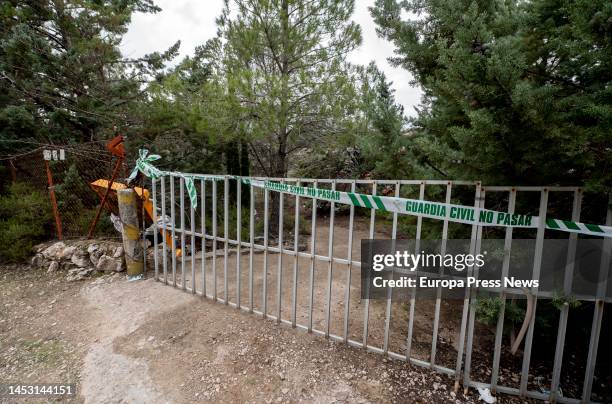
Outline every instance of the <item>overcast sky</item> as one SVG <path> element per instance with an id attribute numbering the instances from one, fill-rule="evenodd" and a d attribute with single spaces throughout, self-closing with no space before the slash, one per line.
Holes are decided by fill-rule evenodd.
<path id="1" fill-rule="evenodd" d="M 121 47 L 123 54 L 128 57 L 138 57 L 151 52 L 165 50 L 178 40 L 181 40 L 181 58 L 186 55 L 192 55 L 195 47 L 205 42 L 216 35 L 215 19 L 221 12 L 223 0 L 156 0 L 156 4 L 162 8 L 162 12 L 155 14 L 135 14 L 132 18 L 132 22 L 127 33 L 124 37 Z M 362 45 L 349 56 L 349 60 L 354 63 L 367 64 L 373 59 L 380 69 L 384 71 L 396 91 L 396 99 L 404 106 L 406 115 L 415 116 L 414 107 L 418 105 L 422 91 L 417 87 L 410 87 L 411 75 L 403 69 L 391 67 L 386 59 L 393 54 L 393 45 L 377 36 L 375 30 L 375 25 L 368 10 L 375 0 L 357 0 L 353 19 L 361 26 L 363 39 Z"/>

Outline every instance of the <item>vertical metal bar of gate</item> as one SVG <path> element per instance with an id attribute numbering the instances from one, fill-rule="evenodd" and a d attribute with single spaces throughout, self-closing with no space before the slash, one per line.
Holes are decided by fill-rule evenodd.
<path id="1" fill-rule="evenodd" d="M 181 238 L 181 288 L 186 291 L 185 266 L 186 253 L 185 242 L 185 222 L 184 189 L 184 178 L 179 176 L 180 204 L 180 224 L 181 228 L 180 232 Z"/>
<path id="2" fill-rule="evenodd" d="M 505 315 L 506 302 L 505 283 L 502 282 L 500 296 L 502 302 L 496 327 L 494 349 L 491 379 L 491 391 L 495 393 L 499 374 L 499 368 L 501 357 L 501 348 L 503 336 L 503 330 Z M 502 264 L 502 269 L 501 278 L 504 279 L 509 274 L 510 254 L 512 242 L 513 228 L 508 226 L 505 230 L 504 249 L 504 256 Z M 509 192 L 508 207 L 507 212 L 512 215 L 515 210 L 517 192 L 514 188 Z"/>
<path id="3" fill-rule="evenodd" d="M 228 259 L 229 237 L 229 177 L 226 175 L 224 178 L 224 239 L 224 303 L 227 305 L 229 302 L 228 281 Z"/>
<path id="4" fill-rule="evenodd" d="M 550 393 L 550 399 L 553 403 L 559 395 L 559 390 L 560 378 L 561 374 L 568 317 L 569 317 L 569 303 L 565 301 L 560 311 L 556 345 L 555 352 L 553 370 Z M 563 291 L 565 295 L 569 295 L 571 292 L 574 273 L 577 237 L 577 233 L 570 233 L 569 237 L 567 258 L 564 273 Z M 575 190 L 574 194 L 571 220 L 577 223 L 580 219 L 582 195 L 580 190 Z"/>
<path id="5" fill-rule="evenodd" d="M 237 222 L 236 226 L 237 234 L 236 238 L 237 242 L 236 249 L 236 307 L 239 311 L 241 307 L 241 236 L 242 224 L 241 187 L 241 183 L 240 179 L 237 179 L 237 198 L 236 202 L 237 206 Z"/>
<path id="6" fill-rule="evenodd" d="M 298 248 L 299 238 L 299 227 L 300 205 L 300 199 L 298 195 L 295 196 L 294 231 L 294 251 L 293 274 L 292 299 L 292 304 L 291 319 L 292 327 L 296 328 L 297 295 L 298 273 L 298 264 L 299 258 L 298 254 L 299 250 Z M 298 187 L 301 185 L 300 180 L 296 181 L 296 186 Z"/>
<path id="7" fill-rule="evenodd" d="M 269 220 L 268 216 L 269 198 L 269 190 L 265 188 L 264 193 L 264 258 L 263 273 L 262 308 L 262 312 L 263 318 L 267 318 L 267 281 L 269 246 L 269 240 L 268 242 L 269 234 Z"/>
<path id="8" fill-rule="evenodd" d="M 348 237 L 348 245 L 347 258 L 348 262 L 347 269 L 347 276 L 345 294 L 344 326 L 343 329 L 343 339 L 346 344 L 348 344 L 348 331 L 349 325 L 350 303 L 350 294 L 353 263 L 352 257 L 353 245 L 353 237 L 354 217 L 355 209 L 354 205 L 350 205 L 350 207 Z M 351 192 L 355 194 L 356 184 L 355 180 L 351 180 Z"/>
<path id="9" fill-rule="evenodd" d="M 200 183 L 201 187 L 201 231 L 202 235 L 201 246 L 201 252 L 202 290 L 202 296 L 205 297 L 207 296 L 206 287 L 206 208 L 205 210 L 206 202 L 206 183 L 203 178 Z"/>
<path id="10" fill-rule="evenodd" d="M 531 279 L 539 279 L 541 267 L 545 230 L 549 191 L 545 188 L 541 192 L 540 206 L 539 211 L 539 226 L 537 230 L 535 251 L 534 264 Z M 536 294 L 533 303 L 533 312 L 524 344 L 524 351 L 519 391 L 521 396 L 525 395 L 527 391 L 531 353 L 535 324 L 535 320 L 537 313 L 537 305 L 538 299 Z M 537 292 L 537 287 L 532 287 L 531 293 L 535 295 Z"/>
<path id="11" fill-rule="evenodd" d="M 331 201 L 330 206 L 329 238 L 328 249 L 328 255 L 329 259 L 328 270 L 327 295 L 327 300 L 325 316 L 325 337 L 329 339 L 330 331 L 331 305 L 332 284 L 333 276 L 333 255 L 334 233 L 335 204 L 336 203 Z M 336 191 L 336 181 L 333 179 L 331 187 L 332 191 Z"/>
<path id="12" fill-rule="evenodd" d="M 250 199 L 249 230 L 250 249 L 249 254 L 249 293 L 248 297 L 249 303 L 249 312 L 252 313 L 253 311 L 253 271 L 254 249 L 254 233 L 255 229 L 254 218 L 255 207 L 254 200 L 254 187 L 249 184 Z"/>
<path id="13" fill-rule="evenodd" d="M 477 296 L 475 291 L 471 287 L 469 291 L 470 297 L 469 312 L 467 336 L 467 344 L 464 367 L 464 377 L 463 381 L 464 389 L 467 391 L 470 382 L 471 360 L 473 349 L 473 338 L 476 312 L 476 304 Z M 476 246 L 472 253 L 474 257 L 480 252 L 482 237 L 482 226 L 478 226 Z M 479 202 L 479 210 L 478 215 L 475 215 L 475 219 L 479 221 L 479 212 L 485 208 L 486 190 L 483 188 L 480 195 Z M 474 265 L 467 269 L 471 272 L 473 277 L 477 279 L 479 274 L 478 268 Z"/>
<path id="14" fill-rule="evenodd" d="M 314 279 L 316 247 L 316 227 L 317 205 L 317 199 L 312 197 L 312 206 L 311 229 L 311 253 L 310 257 L 309 280 L 309 297 L 308 320 L 308 332 L 312 332 L 313 314 L 314 288 Z M 312 187 L 317 188 L 318 182 L 315 180 Z"/>
<path id="15" fill-rule="evenodd" d="M 172 255 L 172 282 L 174 287 L 176 287 L 176 273 L 177 261 L 176 252 L 176 229 L 175 202 L 175 185 L 174 176 L 170 176 L 170 191 L 171 217 L 172 223 L 171 221 L 172 229 L 171 233 L 172 243 L 171 249 Z"/>
<path id="16" fill-rule="evenodd" d="M 441 304 L 441 287 L 438 287 L 436 293 L 436 301 L 434 311 L 434 317 L 432 335 L 432 343 L 430 355 L 430 366 L 432 369 L 435 365 L 435 363 L 437 348 L 437 343 L 439 328 Z M 442 238 L 440 253 L 443 257 L 446 254 L 449 222 L 448 219 L 444 219 L 443 223 Z M 446 189 L 445 200 L 445 204 L 450 204 L 451 200 L 452 187 L 452 183 L 448 182 Z M 440 275 L 442 275 L 442 268 L 440 268 Z"/>
<path id="17" fill-rule="evenodd" d="M 213 178 L 212 183 L 212 224 L 213 228 L 212 231 L 213 235 L 212 248 L 212 270 L 213 292 L 213 300 L 216 302 L 218 298 L 217 295 L 217 273 L 216 269 L 217 245 L 217 180 Z"/>
<path id="18" fill-rule="evenodd" d="M 154 177 L 152 180 L 152 193 L 151 197 L 153 206 L 153 212 L 152 216 L 153 226 L 154 264 L 154 279 L 158 282 L 158 274 L 159 276 L 158 267 L 158 225 L 157 220 L 158 216 L 157 207 L 157 188 L 156 180 Z M 144 254 L 145 260 L 146 262 L 146 254 Z M 143 221 L 144 223 L 144 216 Z"/>
<path id="19" fill-rule="evenodd" d="M 463 359 L 463 355 L 468 316 L 470 301 L 469 289 L 466 288 L 462 311 L 462 318 L 460 327 L 459 344 L 457 354 L 455 370 L 455 379 L 454 390 L 458 392 Z M 480 182 L 476 182 L 475 201 L 474 205 L 475 209 L 475 217 L 479 217 L 480 198 L 481 186 Z M 470 246 L 470 254 L 473 254 L 475 247 L 479 226 L 473 223 L 472 228 Z M 468 277 L 472 274 L 468 273 Z"/>
<path id="20" fill-rule="evenodd" d="M 167 242 L 166 242 L 168 231 L 167 227 L 166 210 L 166 204 L 165 181 L 165 177 L 162 176 L 160 179 L 161 187 L 161 207 L 162 211 L 161 214 L 162 218 L 163 234 L 162 252 L 163 254 L 163 270 L 164 284 L 167 285 L 168 281 L 167 255 Z"/>
<path id="21" fill-rule="evenodd" d="M 284 219 L 284 193 L 279 191 L 279 212 L 278 235 L 278 245 L 279 251 L 277 259 L 277 289 L 276 293 L 277 299 L 277 307 L 276 322 L 279 323 L 281 322 L 282 305 L 282 277 L 283 267 L 282 269 L 283 261 L 283 241 Z M 280 182 L 284 184 L 284 180 Z"/>
<path id="22" fill-rule="evenodd" d="M 190 249 L 191 249 L 190 253 L 191 261 L 190 259 L 191 265 L 191 290 L 192 294 L 196 294 L 196 289 L 197 285 L 196 280 L 196 264 L 195 260 L 196 252 L 195 229 L 195 210 L 194 205 L 190 200 L 189 204 L 190 208 L 190 222 L 191 238 Z"/>
<path id="23" fill-rule="evenodd" d="M 410 303 L 409 312 L 409 320 L 407 336 L 406 343 L 406 360 L 410 362 L 412 343 L 413 338 L 414 316 L 416 300 L 416 289 L 414 286 L 411 291 Z M 415 241 L 415 254 L 419 254 L 420 248 L 420 244 L 422 228 L 422 217 L 419 216 L 417 219 L 417 225 Z M 424 200 L 425 190 L 425 182 L 421 182 L 419 192 L 419 200 Z M 396 196 L 399 197 L 399 194 Z"/>
<path id="24" fill-rule="evenodd" d="M 391 316 L 393 290 L 391 287 L 387 287 L 387 298 L 385 316 L 384 334 L 383 341 L 383 352 L 387 353 L 388 351 Z M 398 216 L 397 212 L 393 212 L 392 227 L 392 251 L 395 251 L 396 245 L 397 230 L 398 220 Z M 399 181 L 395 183 L 395 198 L 399 197 L 400 193 L 400 185 Z M 395 278 L 394 277 L 394 268 L 391 269 L 391 279 Z"/>
<path id="25" fill-rule="evenodd" d="M 597 296 L 595 304 L 587 360 L 583 389 L 582 402 L 590 402 L 598 349 L 603 317 L 604 303 L 607 285 L 606 275 L 608 274 L 610 263 L 610 252 L 612 249 L 612 238 L 607 238 L 603 240 L 602 255 L 598 279 Z M 606 218 L 606 226 L 612 225 L 612 195 L 609 195 L 608 208 Z"/>
<path id="26" fill-rule="evenodd" d="M 365 298 L 363 330 L 362 343 L 364 349 L 367 349 L 368 333 L 369 309 L 369 298 Z M 372 207 L 370 214 L 370 219 L 369 238 L 372 239 L 374 238 L 375 226 L 375 222 L 376 210 Z M 375 179 L 371 187 L 373 187 L 372 192 L 373 196 L 377 194 L 377 182 Z"/>

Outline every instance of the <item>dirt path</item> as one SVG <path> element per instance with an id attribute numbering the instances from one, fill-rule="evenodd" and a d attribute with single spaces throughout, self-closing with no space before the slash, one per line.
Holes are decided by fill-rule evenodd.
<path id="1" fill-rule="evenodd" d="M 81 295 L 87 303 L 88 311 L 94 320 L 105 326 L 99 328 L 98 340 L 91 345 L 85 357 L 81 378 L 82 394 L 86 402 L 119 402 L 123 400 L 133 403 L 153 403 L 170 401 L 155 386 L 149 374 L 149 365 L 147 361 L 129 357 L 114 351 L 114 343 L 115 339 L 132 333 L 145 324 L 152 311 L 156 309 L 169 312 L 187 301 L 189 297 L 179 296 L 154 282 L 134 282 L 130 283 L 123 281 L 112 284 L 100 281 L 81 289 Z"/>
<path id="2" fill-rule="evenodd" d="M 178 403 L 198 401 L 219 402 L 477 402 L 477 396 L 453 395 L 451 378 L 400 362 L 384 360 L 378 355 L 331 342 L 189 294 L 152 280 L 128 283 L 123 276 L 107 276 L 82 282 L 67 283 L 62 276 L 29 270 L 0 269 L 2 293 L 0 299 L 0 381 L 5 382 L 76 382 L 79 395 L 72 400 L 77 402 Z"/>
<path id="3" fill-rule="evenodd" d="M 266 287 L 266 312 L 273 317 L 279 314 L 283 320 L 291 320 L 292 314 L 294 279 L 294 268 L 296 272 L 295 287 L 296 293 L 296 324 L 307 327 L 309 319 L 310 285 L 310 273 L 313 262 L 310 258 L 301 257 L 296 261 L 294 256 L 269 252 L 267 259 L 262 251 L 258 250 L 253 257 L 253 310 L 263 312 L 264 272 Z M 363 339 L 365 304 L 360 295 L 361 289 L 360 268 L 352 266 L 349 285 L 349 266 L 336 262 L 331 265 L 320 259 L 314 261 L 313 274 L 312 327 L 319 332 L 327 330 L 328 280 L 331 279 L 331 292 L 329 306 L 329 333 L 343 337 L 347 289 L 349 288 L 348 326 L 347 335 L 351 339 L 360 343 Z M 227 269 L 227 298 L 232 304 L 237 302 L 237 256 L 231 252 L 225 264 L 223 242 L 216 242 L 217 255 L 212 259 L 211 242 L 207 247 L 208 258 L 204 264 L 206 275 L 206 294 L 212 297 L 215 293 L 218 298 L 225 299 L 225 273 Z M 463 301 L 445 301 L 441 302 L 437 345 L 436 364 L 451 369 L 455 367 Z M 421 299 L 415 305 L 413 341 L 411 349 L 412 357 L 425 361 L 430 361 L 435 305 L 434 299 Z M 409 305 L 406 301 L 394 297 L 392 304 L 388 346 L 390 351 L 405 355 L 408 335 Z M 378 348 L 383 348 L 386 311 L 386 300 L 370 300 L 368 319 L 368 344 Z M 333 257 L 343 259 L 348 259 L 348 216 L 336 217 L 333 250 Z M 201 252 L 197 252 L 195 260 L 185 256 L 185 285 L 189 290 L 194 284 L 199 294 L 203 291 L 203 285 Z M 248 306 L 250 280 L 248 249 L 244 248 L 240 258 L 240 305 Z M 322 257 L 329 257 L 329 219 L 319 217 L 316 235 L 316 254 Z M 354 223 L 352 258 L 354 262 L 360 259 L 361 240 L 369 238 L 369 224 L 363 221 Z M 474 336 L 474 346 L 478 349 L 486 343 L 491 343 L 492 335 L 477 324 L 478 329 Z M 179 258 L 176 263 L 176 285 L 182 287 L 182 263 Z M 172 262 L 168 258 L 167 267 L 168 284 L 174 284 Z M 301 237 L 306 252 L 310 253 L 312 238 L 308 235 Z M 382 228 L 374 234 L 376 238 L 390 237 Z M 289 251 L 294 251 L 291 243 L 283 247 Z M 281 298 L 278 297 L 279 274 L 281 286 Z M 194 265 L 195 283 L 192 278 L 192 261 Z M 290 233 L 284 239 L 294 241 Z M 269 246 L 278 247 L 276 240 Z M 482 351 L 493 349 L 488 346 Z M 159 271 L 164 267 L 160 262 Z M 191 245 L 188 237 L 186 245 Z"/>

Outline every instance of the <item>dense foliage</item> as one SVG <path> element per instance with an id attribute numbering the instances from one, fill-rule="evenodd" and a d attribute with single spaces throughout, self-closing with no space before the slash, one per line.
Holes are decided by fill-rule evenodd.
<path id="1" fill-rule="evenodd" d="M 20 262 L 31 256 L 32 248 L 35 244 L 46 239 L 51 232 L 51 212 L 47 196 L 41 192 L 21 184 L 11 186 L 6 194 L 0 196 L 0 262 Z"/>
<path id="2" fill-rule="evenodd" d="M 415 118 L 407 121 L 385 76 L 374 67 L 347 64 L 345 56 L 361 43 L 360 27 L 351 21 L 355 1 L 228 0 L 217 21 L 218 35 L 196 49 L 195 53 L 169 69 L 165 64 L 177 54 L 179 43 L 167 50 L 137 59 L 123 58 L 118 47 L 134 12 L 160 13 L 152 0 L 23 1 L 9 0 L 0 5 L 0 149 L 4 156 L 19 149 L 10 139 L 65 143 L 110 138 L 116 131 L 130 134 L 130 145 L 156 148 L 167 164 L 181 170 L 284 176 L 291 172 L 313 176 L 480 179 L 486 183 L 539 184 L 586 184 L 594 191 L 605 191 L 610 185 L 611 74 L 611 5 L 604 1 L 533 0 L 526 2 L 492 0 L 480 1 L 413 1 L 377 0 L 371 12 L 380 35 L 395 43 L 396 57 L 391 61 L 411 72 L 426 94 Z"/>
<path id="3" fill-rule="evenodd" d="M 345 132 L 355 106 L 355 96 L 344 57 L 360 43 L 360 28 L 350 20 L 355 1 L 330 0 L 305 2 L 298 0 L 264 0 L 260 1 L 238 0 L 232 2 L 227 1 L 223 13 L 218 19 L 219 33 L 219 61 L 217 74 L 226 85 L 234 122 L 231 126 L 236 136 L 240 136 L 248 143 L 256 165 L 264 175 L 279 177 L 287 176 L 291 156 L 302 151 L 316 152 L 316 146 L 324 146 Z"/>
<path id="4" fill-rule="evenodd" d="M 411 72 L 425 91 L 425 97 L 414 123 L 423 140 L 420 149 L 447 174 L 455 178 L 478 178 L 488 183 L 523 184 L 587 184 L 592 190 L 605 191 L 611 184 L 612 151 L 610 147 L 612 115 L 612 5 L 604 0 L 586 1 L 542 0 L 525 1 L 410 1 L 378 0 L 372 12 L 380 34 L 395 44 L 397 56 L 392 61 Z"/>
<path id="5" fill-rule="evenodd" d="M 143 85 L 155 77 L 168 59 L 177 52 L 178 43 L 164 53 L 157 53 L 135 60 L 126 59 L 121 54 L 118 46 L 134 12 L 160 12 L 151 0 L 138 0 L 32 1 L 8 0 L 0 3 L 0 140 L 0 150 L 5 154 L 16 151 L 20 143 L 8 144 L 7 139 L 27 139 L 37 141 L 65 143 L 71 141 L 78 142 L 108 138 L 118 129 L 129 132 L 138 122 L 137 107 L 144 98 Z"/>

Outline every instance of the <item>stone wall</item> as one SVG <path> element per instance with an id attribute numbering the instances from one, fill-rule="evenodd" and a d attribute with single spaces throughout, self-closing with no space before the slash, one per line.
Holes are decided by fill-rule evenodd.
<path id="1" fill-rule="evenodd" d="M 120 272 L 125 270 L 123 247 L 121 242 L 106 240 L 74 240 L 41 244 L 34 248 L 35 255 L 32 259 L 32 266 L 47 270 L 47 272 L 66 271 L 68 281 L 79 280 L 99 272 L 105 273 Z"/>

